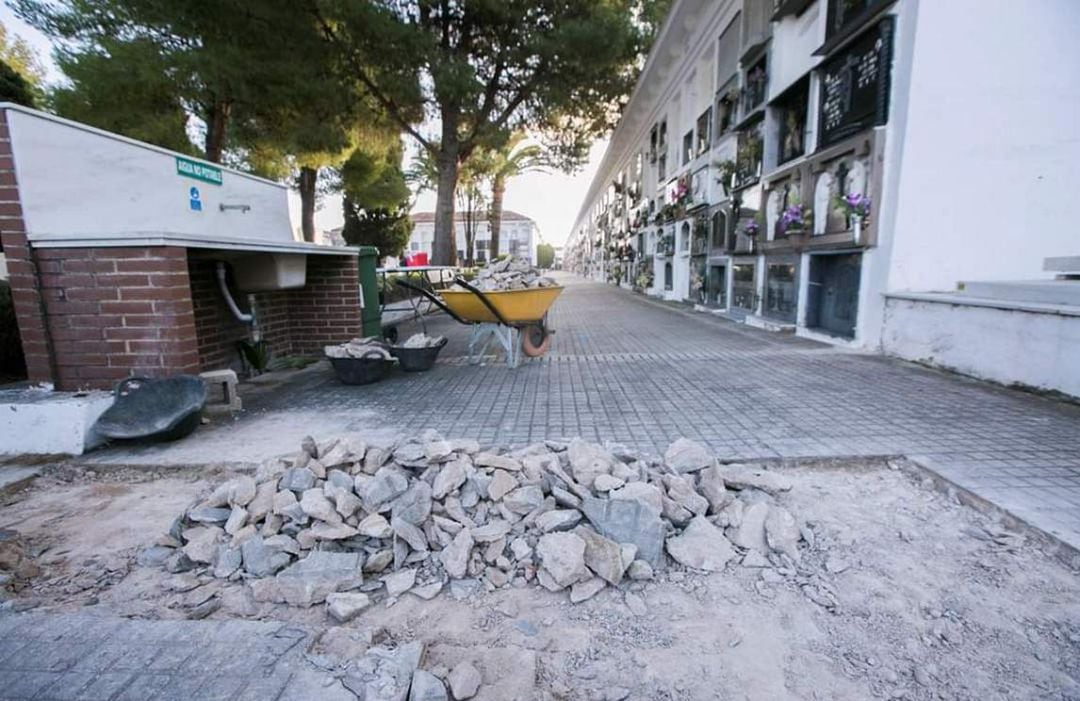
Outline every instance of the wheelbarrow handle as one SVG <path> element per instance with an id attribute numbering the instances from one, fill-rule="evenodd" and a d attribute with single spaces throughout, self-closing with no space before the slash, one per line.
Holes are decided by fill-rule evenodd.
<path id="1" fill-rule="evenodd" d="M 507 326 L 511 325 L 501 314 L 484 293 L 464 280 L 460 275 L 454 278 L 454 283 L 470 292 L 476 296 L 500 323 Z"/>
<path id="2" fill-rule="evenodd" d="M 472 323 L 461 317 L 451 309 L 440 299 L 428 290 L 401 279 L 396 279 L 395 284 L 406 289 L 419 293 L 447 314 L 460 323 L 468 325 Z"/>

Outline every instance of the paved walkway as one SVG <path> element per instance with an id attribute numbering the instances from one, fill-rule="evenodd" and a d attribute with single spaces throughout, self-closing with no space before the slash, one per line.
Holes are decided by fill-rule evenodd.
<path id="1" fill-rule="evenodd" d="M 316 698 L 331 701 L 355 698 L 338 681 L 304 661 L 303 655 L 311 641 L 306 631 L 276 623 L 241 621 L 151 621 L 77 615 L 51 615 L 32 613 L 0 615 L 0 701 L 181 701 L 223 699 L 234 701 L 309 701 Z"/>
<path id="2" fill-rule="evenodd" d="M 480 442 L 513 444 L 576 436 L 598 441 L 611 440 L 659 454 L 680 435 L 703 442 L 731 459 L 906 455 L 918 458 L 949 479 L 1080 548 L 1080 407 L 886 359 L 760 330 L 652 301 L 614 287 L 566 277 L 567 289 L 554 308 L 551 321 L 557 332 L 549 355 L 512 371 L 500 362 L 474 367 L 464 363 L 468 329 L 443 317 L 428 324 L 428 331 L 451 337 L 435 369 L 426 374 L 398 374 L 376 386 L 340 386 L 328 371 L 301 375 L 285 389 L 244 397 L 248 415 L 224 431 L 202 433 L 203 438 L 135 455 L 131 451 L 103 453 L 95 460 L 133 462 L 171 454 L 179 462 L 197 462 L 210 455 L 222 460 L 238 446 L 249 455 L 295 449 L 299 436 L 388 426 L 414 431 L 433 427 L 448 436 L 477 438 Z"/>

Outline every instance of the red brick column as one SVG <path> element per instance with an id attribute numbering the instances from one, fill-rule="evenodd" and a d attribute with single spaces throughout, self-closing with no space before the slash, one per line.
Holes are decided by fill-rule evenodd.
<path id="1" fill-rule="evenodd" d="M 161 246 L 157 247 L 42 248 L 34 249 L 40 272 L 40 287 L 52 344 L 58 388 L 68 390 L 87 388 L 110 388 L 118 380 L 130 375 L 161 376 L 200 371 L 186 249 L 181 247 Z"/>
<path id="2" fill-rule="evenodd" d="M 27 367 L 28 379 L 35 382 L 56 382 L 55 369 L 52 363 L 52 354 L 36 267 L 30 248 L 20 202 L 9 130 L 7 124 L 7 110 L 0 110 L 0 240 L 6 260 L 15 311 Z"/>
<path id="3" fill-rule="evenodd" d="M 359 296 L 358 256 L 320 255 L 309 255 L 307 259 L 306 286 L 302 289 L 290 291 L 289 310 L 293 351 L 299 353 L 321 353 L 324 345 L 341 343 L 353 338 L 362 336 L 362 324 Z"/>

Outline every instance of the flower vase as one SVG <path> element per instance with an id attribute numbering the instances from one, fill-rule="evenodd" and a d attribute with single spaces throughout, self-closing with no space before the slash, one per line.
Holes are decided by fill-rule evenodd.
<path id="1" fill-rule="evenodd" d="M 853 240 L 857 246 L 861 241 L 862 227 L 862 216 L 855 215 L 852 222 Z"/>

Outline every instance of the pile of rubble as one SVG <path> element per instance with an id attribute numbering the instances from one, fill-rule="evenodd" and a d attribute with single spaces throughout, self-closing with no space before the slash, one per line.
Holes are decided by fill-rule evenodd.
<path id="1" fill-rule="evenodd" d="M 324 353 L 327 358 L 380 358 L 388 360 L 392 359 L 386 343 L 375 337 L 357 338 L 341 344 L 324 346 Z"/>
<path id="2" fill-rule="evenodd" d="M 549 277 L 543 276 L 539 270 L 531 266 L 528 261 L 516 256 L 509 256 L 492 262 L 478 271 L 474 285 L 481 291 L 496 291 L 513 290 L 556 286 L 555 280 Z"/>
<path id="3" fill-rule="evenodd" d="M 237 476 L 218 486 L 206 499 L 188 509 L 158 543 L 154 559 L 174 573 L 202 567 L 218 578 L 247 581 L 256 600 L 307 606 L 326 601 L 328 614 L 338 621 L 348 621 L 376 601 L 408 592 L 427 600 L 437 596 L 449 580 L 455 593 L 537 584 L 551 591 L 569 590 L 570 601 L 581 602 L 626 579 L 645 580 L 667 565 L 667 557 L 686 567 L 704 571 L 721 571 L 733 560 L 747 567 L 794 569 L 799 557 L 800 526 L 776 498 L 792 484 L 777 472 L 741 465 L 722 465 L 703 446 L 682 438 L 671 445 L 662 460 L 646 460 L 634 452 L 573 439 L 568 445 L 550 441 L 509 452 L 486 451 L 472 440 L 447 440 L 430 430 L 420 436 L 377 447 L 349 437 L 318 444 L 308 437 L 299 452 L 263 463 L 254 476 Z"/>
<path id="4" fill-rule="evenodd" d="M 422 332 L 410 336 L 404 343 L 400 344 L 401 348 L 417 349 L 418 348 L 428 348 L 440 345 L 444 342 L 445 337 L 441 336 L 429 336 Z"/>

